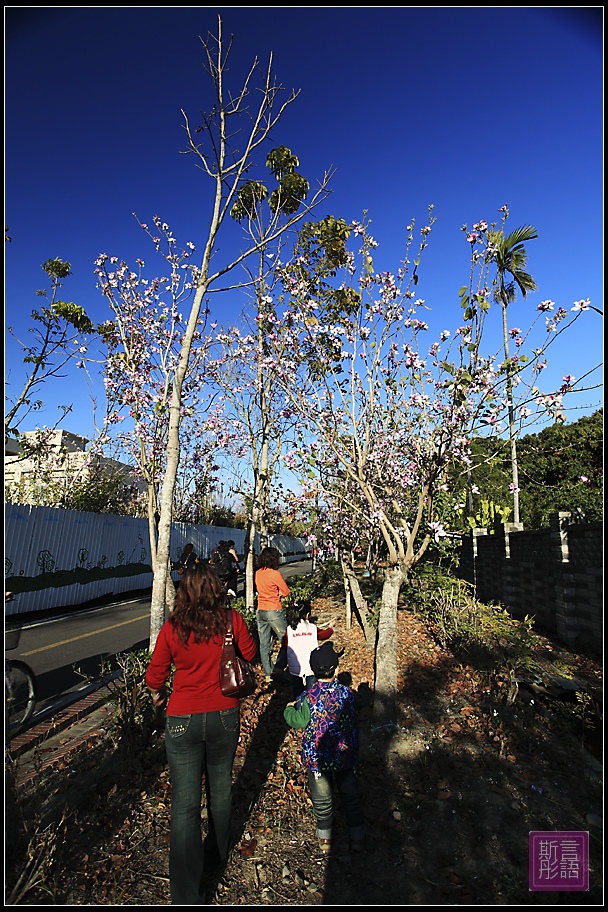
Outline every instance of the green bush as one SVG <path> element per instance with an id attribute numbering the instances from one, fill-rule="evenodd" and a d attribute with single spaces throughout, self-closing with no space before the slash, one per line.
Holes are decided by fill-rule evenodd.
<path id="1" fill-rule="evenodd" d="M 487 674 L 494 684 L 502 686 L 502 692 L 510 703 L 517 694 L 516 673 L 534 665 L 535 651 L 541 640 L 533 633 L 533 619 L 528 617 L 521 620 L 514 619 L 503 606 L 482 603 L 474 597 L 472 586 L 464 581 L 453 577 L 431 564 L 425 564 L 418 575 L 404 587 L 403 596 L 411 606 L 428 620 L 435 637 L 441 646 L 448 648 Z"/>
<path id="2" fill-rule="evenodd" d="M 246 600 L 244 596 L 240 596 L 233 599 L 231 604 L 233 609 L 239 612 L 244 619 L 251 634 L 256 639 L 258 635 L 257 627 L 256 610 L 255 606 L 248 609 L 246 605 Z"/>
<path id="3" fill-rule="evenodd" d="M 120 671 L 119 678 L 112 670 L 110 660 L 104 660 L 101 667 L 101 675 L 104 680 L 107 691 L 106 703 L 113 707 L 113 717 L 108 733 L 126 759 L 131 762 L 137 752 L 147 746 L 154 731 L 158 730 L 162 712 L 155 707 L 145 680 L 146 671 L 151 658 L 151 652 L 148 648 L 115 655 Z M 93 679 L 78 668 L 74 670 L 91 683 Z M 172 674 L 167 683 L 167 693 L 171 690 Z"/>

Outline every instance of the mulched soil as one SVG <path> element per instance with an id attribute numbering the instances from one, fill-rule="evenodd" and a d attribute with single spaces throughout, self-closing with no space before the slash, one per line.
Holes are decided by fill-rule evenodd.
<path id="1" fill-rule="evenodd" d="M 400 716 L 397 731 L 375 730 L 368 710 L 360 721 L 362 748 L 360 779 L 370 832 L 364 853 L 352 853 L 338 805 L 330 856 L 318 852 L 314 819 L 305 776 L 299 761 L 300 733 L 287 729 L 282 712 L 291 695 L 291 685 L 264 685 L 261 671 L 259 692 L 243 702 L 241 739 L 234 768 L 234 848 L 222 880 L 209 885 L 209 903 L 227 905 L 460 905 L 603 904 L 602 717 L 584 731 L 575 706 L 524 689 L 511 705 L 501 697 L 500 679 L 488 677 L 437 644 L 427 623 L 413 611 L 399 611 Z M 17 787 L 15 820 L 25 820 L 31 836 L 35 817 L 46 849 L 37 879 L 33 870 L 29 888 L 11 896 L 17 870 L 24 870 L 23 855 L 8 847 L 7 904 L 170 905 L 168 866 L 171 787 L 160 728 L 132 764 L 99 734 L 68 757 Z M 590 891 L 528 891 L 528 837 L 532 831 L 589 831 Z M 357 625 L 347 629 L 339 601 L 319 599 L 314 604 L 320 626 L 332 625 L 336 649 L 344 649 L 340 669 L 351 673 L 355 687 L 363 678 L 373 682 L 373 655 Z M 576 680 L 600 701 L 602 690 L 601 665 L 542 640 L 538 666 L 576 668 Z"/>

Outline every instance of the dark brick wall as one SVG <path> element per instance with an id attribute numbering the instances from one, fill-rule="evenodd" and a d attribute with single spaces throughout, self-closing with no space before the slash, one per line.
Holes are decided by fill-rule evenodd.
<path id="1" fill-rule="evenodd" d="M 555 636 L 568 647 L 603 657 L 603 523 L 570 523 L 570 513 L 552 515 L 550 529 L 524 530 L 499 525 L 491 535 L 477 529 L 475 535 L 464 535 L 460 551 L 460 576 L 475 585 L 477 597 L 482 601 L 500 603 L 516 617 L 530 616 L 535 618 L 535 626 L 539 631 Z"/>

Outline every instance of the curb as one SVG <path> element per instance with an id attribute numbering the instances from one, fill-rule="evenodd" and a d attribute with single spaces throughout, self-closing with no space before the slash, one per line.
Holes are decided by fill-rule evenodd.
<path id="1" fill-rule="evenodd" d="M 20 756 L 47 741 L 52 737 L 61 733 L 77 722 L 82 720 L 96 710 L 101 708 L 105 705 L 108 691 L 103 687 L 70 705 L 49 718 L 16 735 L 10 739 L 10 753 L 15 758 Z"/>

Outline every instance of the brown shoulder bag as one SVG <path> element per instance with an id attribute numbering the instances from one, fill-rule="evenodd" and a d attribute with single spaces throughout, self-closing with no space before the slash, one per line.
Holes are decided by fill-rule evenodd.
<path id="1" fill-rule="evenodd" d="M 228 611 L 227 616 L 227 625 L 220 662 L 219 674 L 221 691 L 223 695 L 228 697 L 243 698 L 254 693 L 257 686 L 256 674 L 252 664 L 238 655 L 236 651 L 232 626 L 232 611 Z"/>

